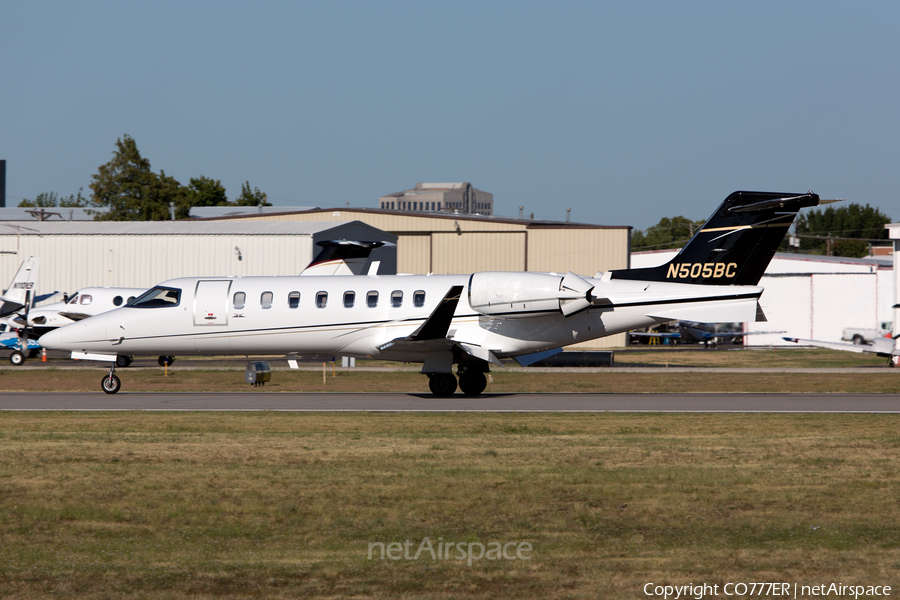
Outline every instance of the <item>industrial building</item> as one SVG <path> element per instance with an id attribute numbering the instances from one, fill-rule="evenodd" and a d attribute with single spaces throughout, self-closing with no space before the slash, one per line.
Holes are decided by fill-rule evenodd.
<path id="1" fill-rule="evenodd" d="M 629 268 L 629 226 L 610 226 L 478 216 L 428 213 L 418 214 L 359 208 L 348 209 L 319 209 L 272 214 L 239 216 L 223 219 L 217 222 L 314 221 L 356 220 L 398 236 L 397 269 L 399 273 L 426 274 L 468 273 L 480 271 L 507 271 L 572 272 L 592 276 L 599 271 Z"/>
<path id="2" fill-rule="evenodd" d="M 449 212 L 457 214 L 473 214 L 489 216 L 493 214 L 493 194 L 474 188 L 468 181 L 459 183 L 417 183 L 413 189 L 386 195 L 379 198 L 380 208 L 384 210 L 407 212 Z"/>
<path id="3" fill-rule="evenodd" d="M 0 284 L 4 286 L 11 281 L 23 259 L 29 256 L 41 257 L 37 294 L 55 291 L 71 293 L 82 287 L 97 286 L 132 287 L 150 287 L 164 280 L 185 276 L 233 276 L 297 275 L 308 265 L 319 251 L 317 242 L 337 239 L 366 240 L 396 243 L 397 237 L 360 222 L 249 222 L 227 221 L 93 222 L 89 221 L 47 222 L 5 222 L 0 225 Z M 381 261 L 380 273 L 396 273 L 396 247 L 390 244 L 373 252 L 372 259 Z"/>

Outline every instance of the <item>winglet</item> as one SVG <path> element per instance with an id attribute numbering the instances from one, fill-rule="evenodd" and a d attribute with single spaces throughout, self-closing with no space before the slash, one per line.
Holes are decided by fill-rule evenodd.
<path id="1" fill-rule="evenodd" d="M 445 338 L 449 329 L 455 311 L 463 290 L 463 286 L 453 286 L 447 293 L 431 314 L 419 328 L 408 338 L 412 341 L 421 341 Z"/>

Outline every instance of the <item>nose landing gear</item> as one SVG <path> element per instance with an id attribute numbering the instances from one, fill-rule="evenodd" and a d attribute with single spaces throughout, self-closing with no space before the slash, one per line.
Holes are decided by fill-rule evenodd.
<path id="1" fill-rule="evenodd" d="M 115 374 L 116 362 L 113 362 L 110 367 L 110 370 L 108 374 L 104 376 L 101 382 L 101 389 L 108 394 L 114 394 L 118 392 L 121 387 L 121 381 Z"/>

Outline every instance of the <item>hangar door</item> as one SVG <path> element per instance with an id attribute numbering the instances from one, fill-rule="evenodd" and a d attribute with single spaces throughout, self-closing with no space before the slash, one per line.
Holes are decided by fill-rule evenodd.
<path id="1" fill-rule="evenodd" d="M 433 251 L 432 258 L 432 271 L 437 274 L 458 273 L 466 274 L 481 271 L 525 271 L 525 232 L 464 232 L 460 234 L 454 233 L 434 232 L 432 236 Z"/>

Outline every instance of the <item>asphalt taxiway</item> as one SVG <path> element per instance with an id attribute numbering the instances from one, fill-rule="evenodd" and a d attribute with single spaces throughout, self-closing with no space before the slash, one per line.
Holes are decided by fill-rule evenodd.
<path id="1" fill-rule="evenodd" d="M 900 394 L 788 394 L 784 393 L 624 394 L 487 394 L 473 398 L 460 394 L 441 399 L 428 394 L 381 393 L 271 393 L 252 391 L 237 393 L 121 393 L 109 395 L 98 392 L 69 393 L 33 392 L 0 392 L 0 410 L 71 411 L 109 411 L 132 410 L 163 411 L 333 411 L 392 412 L 666 412 L 781 413 L 900 413 Z"/>

